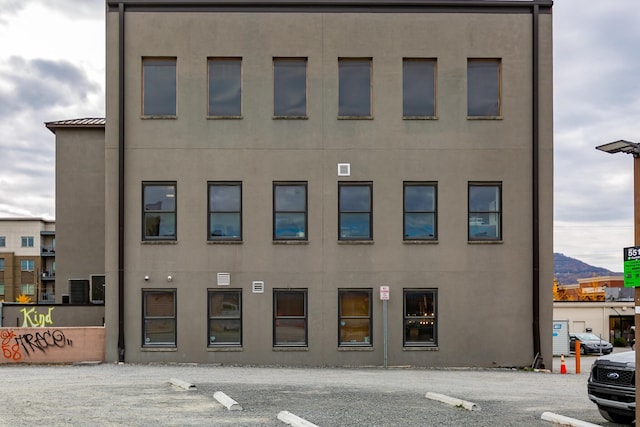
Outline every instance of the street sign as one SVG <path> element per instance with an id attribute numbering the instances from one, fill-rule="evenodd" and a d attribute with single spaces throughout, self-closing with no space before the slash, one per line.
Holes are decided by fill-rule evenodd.
<path id="1" fill-rule="evenodd" d="M 389 300 L 390 293 L 389 288 L 389 286 L 380 286 L 380 300 L 385 301 Z"/>
<path id="2" fill-rule="evenodd" d="M 624 287 L 640 287 L 640 246 L 635 246 L 633 247 L 624 248 L 623 260 L 624 262 Z"/>

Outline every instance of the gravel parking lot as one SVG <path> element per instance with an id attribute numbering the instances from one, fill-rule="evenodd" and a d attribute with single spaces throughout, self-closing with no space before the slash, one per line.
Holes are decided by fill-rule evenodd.
<path id="1" fill-rule="evenodd" d="M 204 365 L 158 365 L 114 364 L 47 366 L 6 365 L 0 367 L 1 387 L 4 405 L 0 419 L 1 426 L 85 426 L 179 426 L 285 426 L 277 417 L 281 411 L 288 411 L 319 426 L 553 426 L 540 418 L 547 411 L 604 426 L 615 426 L 603 419 L 586 395 L 586 383 L 593 356 L 582 356 L 582 374 L 576 374 L 572 356 L 566 359 L 568 375 L 559 375 L 559 359 L 554 358 L 554 373 L 504 369 L 330 368 L 235 367 Z M 425 398 L 427 392 L 439 393 L 476 403 L 481 411 L 470 411 Z M 212 396 L 219 390 L 240 404 L 244 410 L 230 411 Z M 172 378 L 195 384 L 195 389 L 186 390 L 169 383 Z"/>

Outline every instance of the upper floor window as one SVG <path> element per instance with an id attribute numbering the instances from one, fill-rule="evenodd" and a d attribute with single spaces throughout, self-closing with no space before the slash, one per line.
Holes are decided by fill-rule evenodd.
<path id="1" fill-rule="evenodd" d="M 26 295 L 35 295 L 35 284 L 21 284 L 21 294 Z"/>
<path id="2" fill-rule="evenodd" d="M 143 58 L 143 109 L 142 114 L 146 116 L 176 116 L 176 58 Z"/>
<path id="3" fill-rule="evenodd" d="M 437 329 L 436 302 L 437 290 L 433 289 L 406 289 L 403 291 L 404 297 L 404 333 L 403 342 L 404 346 L 437 346 Z"/>
<path id="4" fill-rule="evenodd" d="M 307 117 L 307 58 L 274 58 L 273 62 L 274 82 L 274 117 Z"/>
<path id="5" fill-rule="evenodd" d="M 307 240 L 307 184 L 306 183 L 273 183 L 274 210 L 273 219 L 273 236 L 274 240 L 286 239 L 287 240 L 294 239 Z"/>
<path id="6" fill-rule="evenodd" d="M 371 100 L 372 96 L 372 60 L 369 58 L 360 59 L 350 58 L 340 58 L 338 63 L 339 67 L 339 103 L 338 114 L 340 118 L 372 118 Z"/>
<path id="7" fill-rule="evenodd" d="M 241 303 L 242 299 L 241 290 L 211 290 L 208 292 L 209 332 L 209 346 L 240 346 L 242 343 L 242 321 L 241 317 L 242 309 Z"/>
<path id="8" fill-rule="evenodd" d="M 0 258 L 0 271 L 3 271 L 5 268 L 5 260 L 4 258 Z"/>
<path id="9" fill-rule="evenodd" d="M 21 271 L 34 271 L 35 267 L 34 264 L 34 260 L 30 260 L 26 259 L 25 260 L 21 260 Z"/>
<path id="10" fill-rule="evenodd" d="M 241 183 L 235 182 L 216 182 L 214 183 L 209 183 L 208 202 L 209 207 L 208 216 L 209 229 L 208 240 L 242 240 L 242 187 Z"/>
<path id="11" fill-rule="evenodd" d="M 0 247 L 6 247 L 6 236 L 0 236 Z"/>
<path id="12" fill-rule="evenodd" d="M 470 117 L 496 117 L 501 115 L 501 86 L 500 82 L 501 78 L 501 63 L 499 59 L 469 59 L 467 69 L 468 110 L 467 115 Z"/>
<path id="13" fill-rule="evenodd" d="M 32 236 L 22 236 L 21 239 L 21 247 L 34 247 L 34 237 Z"/>
<path id="14" fill-rule="evenodd" d="M 274 346 L 307 346 L 307 290 L 287 290 L 274 290 L 274 335 L 273 342 Z"/>
<path id="15" fill-rule="evenodd" d="M 437 187 L 435 183 L 405 182 L 404 185 L 404 240 L 433 240 L 437 239 Z"/>
<path id="16" fill-rule="evenodd" d="M 176 347 L 176 289 L 162 290 L 150 290 L 142 289 L 142 296 L 143 306 L 142 310 L 143 316 L 142 347 Z"/>
<path id="17" fill-rule="evenodd" d="M 177 236 L 176 231 L 176 186 L 175 182 L 167 183 L 155 183 L 143 182 L 143 240 L 175 240 Z"/>
<path id="18" fill-rule="evenodd" d="M 372 289 L 365 289 L 363 290 L 339 290 L 339 317 L 338 321 L 339 329 L 339 346 L 372 346 L 371 336 L 372 326 Z"/>
<path id="19" fill-rule="evenodd" d="M 0 296 L 4 297 L 5 295 L 5 286 L 3 282 L 0 282 Z"/>
<path id="20" fill-rule="evenodd" d="M 241 101 L 242 89 L 242 58 L 210 58 L 208 61 L 208 74 L 209 92 L 208 115 L 216 117 L 240 117 L 242 113 Z"/>
<path id="21" fill-rule="evenodd" d="M 468 237 L 470 241 L 485 240 L 499 240 L 502 238 L 501 231 L 501 183 L 469 183 L 469 199 L 468 204 L 469 208 L 468 217 Z"/>
<path id="22" fill-rule="evenodd" d="M 403 61 L 403 118 L 416 118 L 435 117 L 435 103 L 436 61 L 432 59 L 414 59 L 405 58 Z"/>
<path id="23" fill-rule="evenodd" d="M 372 240 L 372 183 L 339 182 L 339 192 L 338 206 L 339 214 L 338 223 L 339 229 L 339 240 Z"/>

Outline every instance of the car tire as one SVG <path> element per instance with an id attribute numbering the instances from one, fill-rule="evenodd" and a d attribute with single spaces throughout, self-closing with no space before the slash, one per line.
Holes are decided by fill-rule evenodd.
<path id="1" fill-rule="evenodd" d="M 635 415 L 628 415 L 610 411 L 606 409 L 598 407 L 599 411 L 603 418 L 604 418 L 608 421 L 619 424 L 632 424 L 635 419 Z"/>

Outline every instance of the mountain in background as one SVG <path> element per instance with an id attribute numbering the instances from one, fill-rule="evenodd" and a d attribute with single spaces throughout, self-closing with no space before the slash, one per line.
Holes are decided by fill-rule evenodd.
<path id="1" fill-rule="evenodd" d="M 578 283 L 578 279 L 582 279 L 597 276 L 604 276 L 623 275 L 623 272 L 613 272 L 604 268 L 592 266 L 574 258 L 568 257 L 560 253 L 554 253 L 554 274 L 559 284 L 574 284 Z"/>

